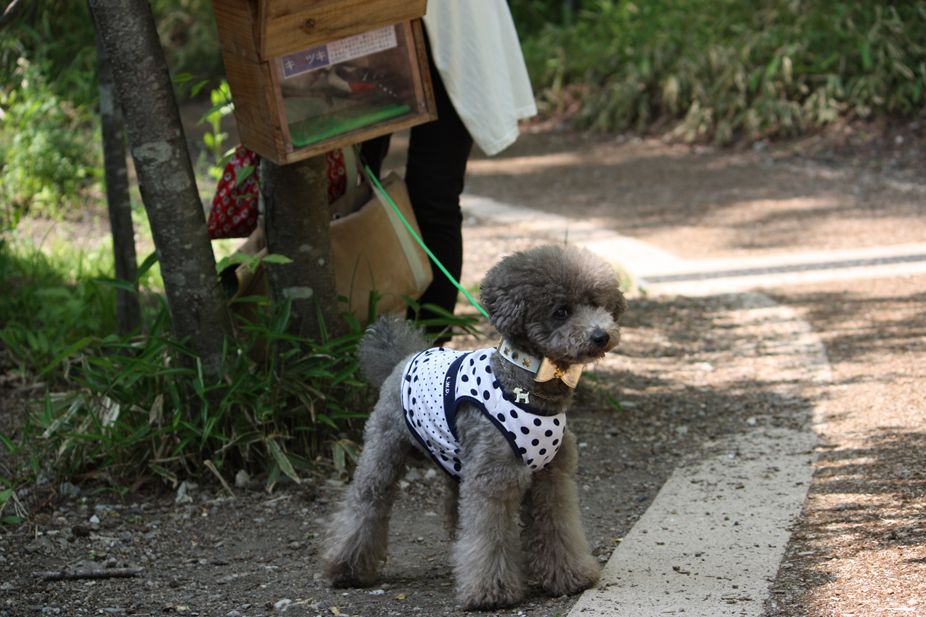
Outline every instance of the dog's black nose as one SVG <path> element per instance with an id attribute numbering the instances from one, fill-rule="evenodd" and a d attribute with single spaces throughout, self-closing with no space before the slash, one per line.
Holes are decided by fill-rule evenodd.
<path id="1" fill-rule="evenodd" d="M 607 346 L 610 340 L 610 336 L 607 331 L 597 328 L 593 330 L 590 336 L 590 342 L 597 347 L 602 348 Z"/>

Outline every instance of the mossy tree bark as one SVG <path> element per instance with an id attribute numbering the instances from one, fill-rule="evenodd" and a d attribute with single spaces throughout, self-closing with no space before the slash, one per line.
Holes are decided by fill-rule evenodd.
<path id="1" fill-rule="evenodd" d="M 127 334 L 137 330 L 141 324 L 141 312 L 136 280 L 137 272 L 137 263 L 127 169 L 124 122 L 115 100 L 111 71 L 105 49 L 98 38 L 97 42 L 100 108 L 106 191 L 115 265 L 115 278 L 135 285 L 135 292 L 120 288 L 116 289 L 116 312 L 118 329 L 121 334 Z"/>
<path id="2" fill-rule="evenodd" d="M 214 377 L 220 373 L 224 341 L 232 332 L 230 316 L 215 271 L 215 261 L 165 58 L 158 38 L 151 8 L 147 0 L 88 0 L 97 29 L 111 64 L 116 96 L 123 109 L 130 147 L 160 264 L 175 336 L 186 341 L 202 362 L 205 373 Z"/>
<path id="3" fill-rule="evenodd" d="M 327 204 L 327 182 L 325 158 L 320 156 L 299 162 L 281 166 L 263 158 L 261 172 L 261 190 L 265 206 L 267 247 L 269 253 L 283 255 L 291 259 L 292 263 L 281 265 L 269 265 L 267 271 L 274 304 L 289 299 L 292 304 L 292 316 L 289 328 L 291 333 L 315 340 L 320 340 L 324 328 L 329 335 L 336 336 L 345 330 L 338 308 L 329 236 L 330 219 Z"/>

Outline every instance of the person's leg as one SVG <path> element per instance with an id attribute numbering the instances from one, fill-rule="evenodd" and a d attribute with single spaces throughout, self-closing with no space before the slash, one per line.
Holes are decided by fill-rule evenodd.
<path id="1" fill-rule="evenodd" d="M 467 161 L 472 148 L 473 141 L 454 108 L 435 67 L 430 63 L 438 120 L 412 128 L 411 132 L 405 180 L 408 188 L 411 203 L 425 242 L 434 254 L 454 277 L 460 279 L 463 259 L 462 220 L 460 197 L 463 190 Z M 435 275 L 432 283 L 419 300 L 420 304 L 433 304 L 453 313 L 458 293 L 456 288 L 437 267 L 431 266 Z"/>

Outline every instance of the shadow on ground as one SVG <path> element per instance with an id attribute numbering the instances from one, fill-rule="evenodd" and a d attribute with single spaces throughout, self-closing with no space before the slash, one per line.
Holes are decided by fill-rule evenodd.
<path id="1" fill-rule="evenodd" d="M 629 143 L 605 136 L 546 133 L 526 136 L 498 158 L 472 161 L 466 190 L 499 200 L 559 214 L 565 212 L 577 218 L 594 219 L 603 227 L 648 241 L 691 258 L 710 257 L 719 252 L 791 251 L 800 247 L 851 248 L 888 243 L 919 242 L 926 234 L 924 188 L 861 158 L 857 164 L 834 168 L 812 158 L 790 155 L 786 146 L 771 150 L 717 150 L 665 144 L 656 140 Z M 698 243 L 699 234 L 711 240 Z"/>

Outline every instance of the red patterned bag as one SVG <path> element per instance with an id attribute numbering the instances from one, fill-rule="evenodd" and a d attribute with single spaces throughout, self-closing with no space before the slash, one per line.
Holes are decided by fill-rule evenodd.
<path id="1" fill-rule="evenodd" d="M 247 237 L 257 228 L 259 211 L 259 198 L 258 169 L 261 156 L 239 144 L 229 162 L 227 163 L 219 180 L 208 218 L 208 231 L 211 239 Z M 338 149 L 326 153 L 328 187 L 327 188 L 328 204 L 332 203 L 345 193 L 348 187 L 348 173 L 343 152 Z"/>

